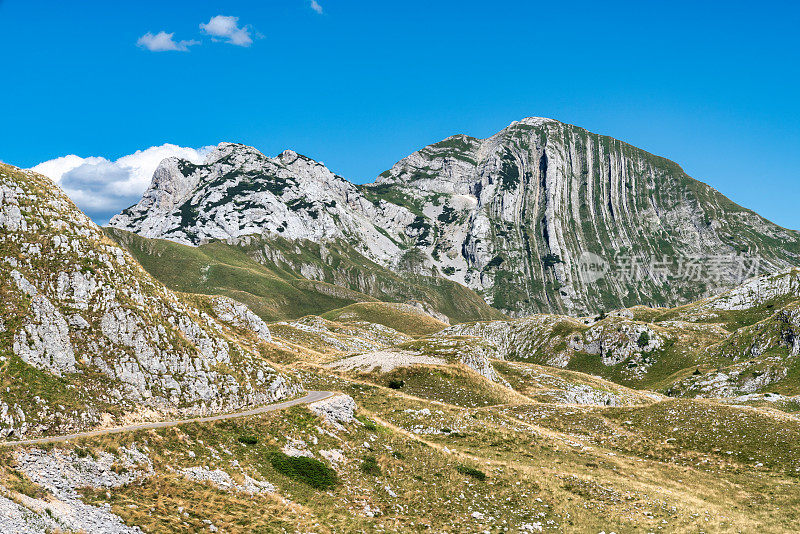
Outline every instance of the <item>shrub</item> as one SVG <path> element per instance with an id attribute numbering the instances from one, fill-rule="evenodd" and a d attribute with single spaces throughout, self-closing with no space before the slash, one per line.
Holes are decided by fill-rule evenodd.
<path id="1" fill-rule="evenodd" d="M 269 458 L 272 467 L 279 473 L 317 489 L 328 489 L 333 487 L 339 482 L 335 471 L 320 461 L 315 459 L 302 456 L 298 457 L 293 457 L 281 452 L 273 452 Z"/>
<path id="2" fill-rule="evenodd" d="M 237 438 L 240 443 L 247 445 L 254 445 L 258 443 L 258 438 L 254 436 L 250 435 L 243 435 L 245 436 L 240 436 Z"/>
<path id="3" fill-rule="evenodd" d="M 558 255 L 554 254 L 548 254 L 544 256 L 543 255 L 542 260 L 543 266 L 546 268 L 551 267 L 559 263 L 563 263 L 563 261 Z"/>
<path id="4" fill-rule="evenodd" d="M 640 335 L 637 341 L 637 345 L 641 348 L 645 347 L 649 344 L 650 340 L 650 339 L 649 335 L 647 331 L 643 331 Z"/>
<path id="5" fill-rule="evenodd" d="M 368 456 L 364 457 L 361 465 L 360 470 L 366 474 L 377 476 L 381 475 L 381 469 L 374 456 Z"/>
<path id="6" fill-rule="evenodd" d="M 486 268 L 499 267 L 504 261 L 504 259 L 500 256 L 496 256 L 487 264 Z"/>
<path id="7" fill-rule="evenodd" d="M 388 383 L 389 388 L 398 390 L 402 388 L 404 385 L 404 380 L 400 379 L 390 379 Z"/>
<path id="8" fill-rule="evenodd" d="M 478 480 L 482 481 L 486 479 L 486 474 L 482 471 L 462 464 L 456 465 L 456 470 L 460 473 L 470 476 Z"/>

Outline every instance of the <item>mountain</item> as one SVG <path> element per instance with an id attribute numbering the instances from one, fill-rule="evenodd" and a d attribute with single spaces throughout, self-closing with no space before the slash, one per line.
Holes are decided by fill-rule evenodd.
<path id="1" fill-rule="evenodd" d="M 586 313 L 634 305 L 671 306 L 690 302 L 734 286 L 750 276 L 771 272 L 799 263 L 800 234 L 778 226 L 737 205 L 712 188 L 691 178 L 675 163 L 608 137 L 550 119 L 529 118 L 513 123 L 487 140 L 456 135 L 417 151 L 380 175 L 374 184 L 355 186 L 312 160 L 289 151 L 271 159 L 248 147 L 223 142 L 200 166 L 173 157 L 162 162 L 141 202 L 111 219 L 110 226 L 150 237 L 197 245 L 212 239 L 231 239 L 255 234 L 316 242 L 345 242 L 366 259 L 393 271 L 430 275 L 455 281 L 475 290 L 495 308 L 516 316 L 537 312 Z"/>
<path id="2" fill-rule="evenodd" d="M 288 150 L 274 158 L 268 158 L 253 148 L 230 143 L 221 143 L 200 166 L 178 158 L 166 158 L 155 171 L 152 183 L 140 202 L 111 219 L 109 226 L 132 231 L 145 237 L 169 239 L 180 243 L 196 245 L 211 240 L 265 233 L 279 235 L 288 239 L 305 239 L 316 242 L 325 240 L 344 239 L 353 242 L 357 249 L 378 261 L 390 263 L 403 254 L 402 234 L 387 234 L 384 228 L 402 228 L 413 221 L 414 215 L 406 209 L 389 202 L 373 204 L 364 197 L 356 186 L 329 171 L 324 165 Z"/>
<path id="3" fill-rule="evenodd" d="M 798 262 L 800 234 L 777 226 L 740 207 L 710 187 L 688 177 L 677 164 L 611 138 L 549 119 L 529 118 L 514 123 L 487 140 L 456 135 L 410 155 L 382 174 L 369 190 L 381 198 L 404 198 L 407 205 L 417 205 L 421 224 L 432 229 L 419 243 L 442 271 L 480 291 L 495 307 L 519 314 L 540 311 L 582 313 L 638 304 L 671 305 L 687 302 L 743 280 L 737 256 L 746 255 L 767 273 Z M 588 260 L 611 268 L 603 278 L 581 276 Z M 700 264 L 704 276 L 683 279 L 680 271 L 683 263 Z M 666 261 L 661 273 L 653 263 Z"/>
<path id="4" fill-rule="evenodd" d="M 657 532 L 796 531 L 800 426 L 798 268 L 756 278 L 719 295 L 675 308 L 634 307 L 581 318 L 546 313 L 509 321 L 496 311 L 478 322 L 463 322 L 491 310 L 471 289 L 432 273 L 379 265 L 341 236 L 322 242 L 264 234 L 239 236 L 192 246 L 95 226 L 48 178 L 0 165 L 0 439 L 50 435 L 55 443 L 0 443 L 0 532 L 424 532 Z M 176 416 L 228 411 L 297 394 L 303 388 L 338 392 L 322 401 L 261 413 L 228 414 L 229 418 L 167 425 Z M 158 427 L 110 433 L 107 428 L 142 420 L 159 421 Z M 386 302 L 342 285 L 351 283 L 400 302 Z M 81 429 L 99 430 L 91 435 L 57 437 Z M 423 291 L 421 301 L 402 297 L 408 291 Z M 266 325 L 263 317 L 284 317 Z"/>
<path id="5" fill-rule="evenodd" d="M 264 344 L 272 341 L 267 325 L 244 306 L 226 297 L 203 298 L 178 296 L 153 278 L 125 251 L 84 215 L 50 179 L 32 172 L 0 164 L 0 294 L 3 304 L 0 320 L 0 436 L 18 438 L 25 435 L 50 434 L 172 414 L 199 414 L 225 411 L 291 396 L 303 390 L 296 379 L 279 371 L 260 354 Z"/>

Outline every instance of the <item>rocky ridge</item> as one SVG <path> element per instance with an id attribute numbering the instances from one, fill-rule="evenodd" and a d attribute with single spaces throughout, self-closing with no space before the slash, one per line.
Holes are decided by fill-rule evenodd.
<path id="1" fill-rule="evenodd" d="M 437 333 L 436 337 L 474 336 L 496 347 L 496 358 L 589 372 L 637 388 L 658 388 L 673 396 L 729 398 L 767 391 L 793 395 L 796 387 L 792 377 L 798 368 L 800 319 L 797 289 L 800 270 L 792 269 L 775 274 L 757 277 L 722 294 L 681 307 L 657 309 L 640 306 L 616 311 L 607 315 L 576 317 L 553 315 L 535 315 L 517 320 L 479 322 L 454 325 Z M 663 382 L 665 375 L 672 380 Z"/>
<path id="2" fill-rule="evenodd" d="M 152 183 L 139 203 L 116 216 L 108 223 L 112 227 L 134 231 L 142 236 L 168 239 L 181 243 L 195 245 L 211 239 L 227 239 L 256 234 L 271 233 L 290 239 L 305 239 L 317 242 L 340 239 L 357 241 L 357 249 L 388 265 L 403 253 L 398 243 L 399 235 L 387 235 L 383 228 L 401 228 L 413 220 L 413 215 L 404 208 L 388 202 L 374 204 L 366 199 L 355 185 L 334 174 L 323 165 L 290 150 L 285 151 L 275 158 L 267 157 L 251 147 L 230 143 L 221 143 L 200 166 L 175 158 L 165 159 L 155 172 Z"/>

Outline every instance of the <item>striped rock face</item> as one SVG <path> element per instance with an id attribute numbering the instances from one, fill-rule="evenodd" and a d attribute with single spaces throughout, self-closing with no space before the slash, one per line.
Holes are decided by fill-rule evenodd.
<path id="1" fill-rule="evenodd" d="M 386 198 L 407 197 L 421 214 L 416 226 L 426 229 L 416 243 L 427 252 L 440 271 L 478 291 L 496 307 L 517 316 L 538 311 L 582 313 L 638 304 L 671 305 L 687 302 L 741 282 L 745 278 L 798 262 L 798 233 L 781 228 L 740 207 L 710 187 L 687 176 L 677 164 L 611 138 L 548 119 L 529 118 L 515 123 L 486 140 L 457 135 L 416 152 L 388 169 L 370 189 Z"/>

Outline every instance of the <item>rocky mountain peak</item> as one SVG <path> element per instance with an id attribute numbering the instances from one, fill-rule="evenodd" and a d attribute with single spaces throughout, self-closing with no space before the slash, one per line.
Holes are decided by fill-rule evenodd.
<path id="1" fill-rule="evenodd" d="M 252 162 L 267 158 L 262 153 L 253 147 L 239 143 L 225 142 L 220 142 L 214 150 L 208 154 L 203 165 L 211 165 L 222 162 L 232 165 L 240 165 L 248 161 Z"/>
<path id="2" fill-rule="evenodd" d="M 512 122 L 506 129 L 519 125 L 538 126 L 550 123 L 559 123 L 559 121 L 550 118 L 538 117 L 531 116 Z"/>
<path id="3" fill-rule="evenodd" d="M 221 143 L 200 166 L 174 159 L 164 160 L 155 174 L 151 185 L 140 202 L 111 219 L 109 226 L 135 232 L 146 237 L 165 238 L 185 244 L 197 244 L 212 239 L 231 239 L 254 234 L 270 234 L 292 239 L 309 239 L 317 242 L 334 239 L 349 239 L 357 236 L 358 248 L 374 260 L 393 265 L 402 255 L 398 243 L 406 237 L 379 230 L 377 224 L 388 227 L 395 219 L 402 225 L 411 223 L 415 216 L 405 208 L 389 203 L 374 202 L 366 198 L 355 185 L 334 174 L 321 163 L 288 149 L 274 158 L 266 157 L 254 148 L 232 143 Z"/>

